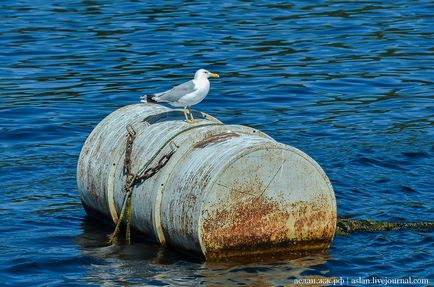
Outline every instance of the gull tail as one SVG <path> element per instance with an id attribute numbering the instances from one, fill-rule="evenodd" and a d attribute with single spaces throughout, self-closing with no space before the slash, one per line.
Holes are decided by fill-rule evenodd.
<path id="1" fill-rule="evenodd" d="M 156 95 L 152 94 L 148 95 L 145 95 L 140 98 L 141 102 L 148 103 L 155 103 L 159 102 L 155 99 Z"/>

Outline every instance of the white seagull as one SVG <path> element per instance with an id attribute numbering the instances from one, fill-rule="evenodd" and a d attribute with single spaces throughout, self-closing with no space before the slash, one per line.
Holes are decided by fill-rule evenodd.
<path id="1" fill-rule="evenodd" d="M 168 103 L 173 106 L 178 107 L 183 107 L 186 120 L 188 123 L 195 122 L 195 120 L 191 111 L 191 106 L 197 104 L 203 100 L 207 95 L 210 89 L 210 83 L 208 78 L 219 78 L 219 74 L 212 73 L 207 70 L 203 69 L 198 69 L 195 74 L 194 79 L 174 87 L 167 91 L 154 94 L 145 95 L 141 97 L 141 102 L 156 103 Z M 187 115 L 187 109 L 191 118 L 190 120 Z"/>

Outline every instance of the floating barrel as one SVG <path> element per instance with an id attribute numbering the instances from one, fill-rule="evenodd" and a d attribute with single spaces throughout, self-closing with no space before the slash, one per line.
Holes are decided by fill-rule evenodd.
<path id="1" fill-rule="evenodd" d="M 154 157 L 151 167 L 157 165 L 159 158 L 169 153 L 174 153 L 164 166 L 152 177 L 136 185 L 132 194 L 132 227 L 144 234 L 147 238 L 178 249 L 194 251 L 202 254 L 208 259 L 261 254 L 290 253 L 324 249 L 329 246 L 336 228 L 336 201 L 330 181 L 319 165 L 305 153 L 295 148 L 278 142 L 256 129 L 239 125 L 224 125 L 216 119 L 206 114 L 194 112 L 201 119 L 194 123 L 185 123 L 182 112 L 154 104 L 136 104 L 123 107 L 115 111 L 100 122 L 88 137 L 81 151 L 77 171 L 78 188 L 84 208 L 92 214 L 96 212 L 116 222 L 122 207 L 127 176 L 124 169 L 124 161 L 126 149 L 127 125 L 137 131 L 130 156 L 132 173 L 137 173 Z"/>

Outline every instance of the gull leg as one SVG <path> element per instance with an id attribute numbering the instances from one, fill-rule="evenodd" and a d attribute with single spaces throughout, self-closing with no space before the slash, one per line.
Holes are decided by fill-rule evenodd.
<path id="1" fill-rule="evenodd" d="M 192 111 L 191 112 L 191 107 L 188 107 L 188 110 L 191 118 L 191 122 L 195 122 L 198 121 L 194 119 Z"/>
<path id="2" fill-rule="evenodd" d="M 191 122 L 187 115 L 187 109 L 186 108 L 188 107 L 184 107 L 183 112 L 186 119 L 186 122 L 189 123 Z"/>
<path id="3" fill-rule="evenodd" d="M 184 107 L 184 109 L 182 110 L 184 113 L 185 118 L 185 122 L 189 123 L 190 125 L 193 121 L 188 118 L 188 114 L 190 114 L 190 111 L 188 107 Z"/>

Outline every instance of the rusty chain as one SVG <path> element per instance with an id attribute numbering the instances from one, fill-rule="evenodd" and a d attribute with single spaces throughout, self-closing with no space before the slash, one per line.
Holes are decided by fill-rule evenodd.
<path id="1" fill-rule="evenodd" d="M 136 183 L 141 183 L 148 179 L 154 175 L 161 169 L 165 166 L 172 156 L 174 154 L 175 150 L 171 150 L 168 154 L 162 156 L 155 167 L 152 167 L 147 169 L 143 172 L 141 176 L 137 176 L 136 179 Z"/>
<path id="2" fill-rule="evenodd" d="M 125 184 L 124 193 L 130 191 L 133 186 L 139 183 L 143 183 L 146 180 L 150 178 L 154 175 L 161 169 L 165 166 L 176 150 L 172 149 L 169 153 L 162 156 L 155 167 L 148 168 L 141 173 L 141 175 L 137 174 L 133 174 L 131 170 L 131 156 L 133 144 L 136 136 L 136 132 L 129 124 L 127 127 L 128 134 L 127 136 L 126 147 L 125 152 L 124 165 L 123 169 L 127 176 L 126 186 Z"/>
<path id="3" fill-rule="evenodd" d="M 124 189 L 125 194 L 120 214 L 118 218 L 114 232 L 109 237 L 109 243 L 112 244 L 116 242 L 119 234 L 121 223 L 123 219 L 124 213 L 126 213 L 126 233 L 125 237 L 127 242 L 130 243 L 131 233 L 131 218 L 132 214 L 131 207 L 131 196 L 135 185 L 143 182 L 150 178 L 154 175 L 166 165 L 176 150 L 172 148 L 170 152 L 161 157 L 156 166 L 147 168 L 142 172 L 135 174 L 132 172 L 131 163 L 132 165 L 131 158 L 133 144 L 137 134 L 131 125 L 127 125 L 127 136 L 123 170 L 127 177 Z M 162 149 L 160 149 L 154 157 L 149 160 L 145 166 L 149 166 Z"/>
<path id="4" fill-rule="evenodd" d="M 117 242 L 118 235 L 120 230 L 120 226 L 124 215 L 126 212 L 126 241 L 130 243 L 130 229 L 132 212 L 131 209 L 131 196 L 135 185 L 142 183 L 153 176 L 166 165 L 175 152 L 178 147 L 173 141 L 176 137 L 193 129 L 199 128 L 207 126 L 222 125 L 221 123 L 210 123 L 201 125 L 193 126 L 186 128 L 171 136 L 155 153 L 136 174 L 133 173 L 131 167 L 131 157 L 133 144 L 136 136 L 136 132 L 131 125 L 126 126 L 128 132 L 127 137 L 123 171 L 127 177 L 124 189 L 125 196 L 124 197 L 121 211 L 117 220 L 115 230 L 109 237 L 109 245 Z M 167 145 L 171 146 L 171 151 L 161 157 L 153 168 L 148 166 L 155 161 L 157 157 Z"/>
<path id="5" fill-rule="evenodd" d="M 137 133 L 136 132 L 132 127 L 131 125 L 128 125 L 127 128 L 128 135 L 127 136 L 126 149 L 125 153 L 124 164 L 123 169 L 124 167 L 124 173 L 126 173 L 129 177 L 131 174 L 131 157 L 132 147 Z"/>

